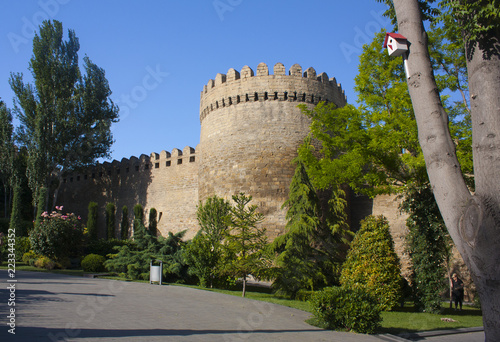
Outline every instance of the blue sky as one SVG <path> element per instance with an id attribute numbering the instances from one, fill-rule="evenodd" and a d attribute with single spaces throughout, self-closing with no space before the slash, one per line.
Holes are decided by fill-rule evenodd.
<path id="1" fill-rule="evenodd" d="M 284 1 L 244 0 L 147 0 L 137 1 L 121 0 L 47 0 L 31 1 L 0 1 L 0 97 L 9 107 L 13 108 L 13 94 L 8 83 L 10 72 L 21 72 L 30 80 L 28 66 L 32 53 L 33 32 L 45 18 L 62 21 L 65 32 L 73 28 L 80 42 L 80 58 L 88 55 L 93 62 L 104 69 L 112 91 L 112 98 L 120 107 L 120 122 L 112 126 L 115 142 L 112 148 L 112 159 L 119 159 L 188 146 L 196 147 L 199 142 L 199 100 L 202 87 L 218 73 L 225 73 L 231 68 L 239 70 L 247 64 L 255 71 L 259 62 L 265 62 L 271 67 L 279 61 L 288 69 L 297 62 L 305 69 L 312 66 L 318 73 L 325 72 L 341 83 L 350 103 L 355 103 L 354 78 L 358 72 L 358 56 L 364 43 L 369 43 L 375 33 L 383 27 L 390 29 L 390 21 L 381 15 L 386 7 L 374 0 L 339 1 L 333 0 Z"/>

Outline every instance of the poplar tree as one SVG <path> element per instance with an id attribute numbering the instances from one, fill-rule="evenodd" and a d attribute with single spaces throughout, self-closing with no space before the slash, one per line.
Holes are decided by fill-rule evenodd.
<path id="1" fill-rule="evenodd" d="M 40 192 L 43 187 L 48 189 L 46 202 L 48 206 L 57 204 L 57 193 L 63 173 L 91 165 L 99 158 L 110 157 L 109 149 L 113 141 L 110 129 L 112 123 L 117 122 L 119 108 L 110 100 L 111 91 L 103 69 L 92 62 L 89 57 L 84 56 L 84 73 L 80 71 L 78 55 L 80 44 L 73 30 L 68 30 L 68 39 L 63 41 L 63 26 L 58 20 L 43 22 L 33 40 L 33 54 L 29 64 L 34 83 L 24 83 L 23 73 L 11 73 L 10 84 L 15 96 L 13 109 L 20 121 L 18 133 L 21 142 L 28 148 L 28 163 L 27 176 L 37 207 Z"/>
<path id="2" fill-rule="evenodd" d="M 4 102 L 0 100 L 0 178 L 3 186 L 4 200 L 4 217 L 8 217 L 9 209 L 10 196 L 11 182 L 13 171 L 14 152 L 13 133 L 12 115 L 9 109 L 5 106 Z"/>

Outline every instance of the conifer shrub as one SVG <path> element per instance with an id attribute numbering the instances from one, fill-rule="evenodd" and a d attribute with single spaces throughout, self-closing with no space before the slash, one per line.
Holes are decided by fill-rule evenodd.
<path id="1" fill-rule="evenodd" d="M 381 327 L 381 307 L 374 297 L 359 287 L 353 288 L 343 286 L 341 287 L 329 287 L 314 293 L 311 298 L 310 302 L 313 308 L 313 314 L 321 326 L 328 329 L 353 331 L 359 333 L 374 333 Z"/>
<path id="2" fill-rule="evenodd" d="M 116 206 L 112 203 L 107 203 L 106 206 L 106 212 L 105 210 L 106 215 L 106 219 L 107 237 L 108 240 L 116 238 L 115 237 L 115 220 L 116 222 L 115 216 Z"/>
<path id="3" fill-rule="evenodd" d="M 122 240 L 126 240 L 128 237 L 129 223 L 128 212 L 128 208 L 127 206 L 123 206 L 122 209 L 122 217 L 120 227 L 121 234 L 121 238 Z"/>
<path id="4" fill-rule="evenodd" d="M 357 233 L 352 243 L 345 262 L 344 263 L 340 281 L 343 286 L 350 288 L 355 288 L 359 287 L 377 299 L 383 310 L 390 310 L 398 304 L 402 294 L 401 284 L 400 265 L 398 257 L 395 252 L 392 238 L 390 234 L 388 220 L 382 216 L 375 217 L 369 216 L 361 222 L 361 228 Z"/>
<path id="5" fill-rule="evenodd" d="M 102 256 L 97 254 L 89 254 L 82 260 L 81 265 L 82 269 L 86 272 L 101 272 L 105 271 L 104 262 L 106 261 L 105 257 Z"/>
<path id="6" fill-rule="evenodd" d="M 157 234 L 157 211 L 155 208 L 151 208 L 149 214 L 149 232 L 152 236 L 156 236 Z"/>
<path id="7" fill-rule="evenodd" d="M 87 227 L 88 237 L 90 241 L 97 240 L 98 234 L 97 230 L 98 208 L 98 204 L 95 202 L 90 202 L 88 206 L 88 212 Z"/>
<path id="8" fill-rule="evenodd" d="M 143 225 L 143 217 L 144 213 L 143 206 L 140 204 L 136 204 L 134 207 L 134 214 L 133 229 L 134 235 L 140 225 Z"/>

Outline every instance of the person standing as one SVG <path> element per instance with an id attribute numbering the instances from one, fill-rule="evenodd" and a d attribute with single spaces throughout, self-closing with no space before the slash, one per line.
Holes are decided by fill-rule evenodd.
<path id="1" fill-rule="evenodd" d="M 464 286 L 463 281 L 459 278 L 458 277 L 456 273 L 453 273 L 451 281 L 452 294 L 452 298 L 455 303 L 455 310 L 457 310 L 459 304 L 460 310 L 462 310 L 462 306 L 464 295 Z"/>

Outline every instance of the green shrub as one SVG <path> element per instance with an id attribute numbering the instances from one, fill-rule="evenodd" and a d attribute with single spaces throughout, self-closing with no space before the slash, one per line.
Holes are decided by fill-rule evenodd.
<path id="1" fill-rule="evenodd" d="M 343 329 L 360 333 L 374 333 L 380 328 L 382 319 L 380 314 L 382 309 L 373 296 L 360 288 L 334 287 L 330 287 L 317 292 L 313 294 L 310 302 L 313 308 L 313 313 L 315 317 L 325 328 L 332 329 Z"/>
<path id="2" fill-rule="evenodd" d="M 16 259 L 17 261 L 21 261 L 23 257 L 23 255 L 31 250 L 31 245 L 29 237 L 24 236 L 22 237 L 16 237 L 15 248 L 15 253 Z"/>
<path id="3" fill-rule="evenodd" d="M 149 214 L 149 233 L 153 236 L 157 236 L 157 211 L 155 208 L 151 208 Z"/>
<path id="4" fill-rule="evenodd" d="M 295 297 L 296 300 L 303 301 L 309 301 L 316 292 L 314 291 L 304 290 L 302 289 L 298 291 Z"/>
<path id="5" fill-rule="evenodd" d="M 87 227 L 88 237 L 90 241 L 97 240 L 98 236 L 97 228 L 98 210 L 98 204 L 95 202 L 90 202 L 88 206 L 88 212 Z"/>
<path id="6" fill-rule="evenodd" d="M 114 203 L 107 203 L 106 206 L 106 212 L 105 210 L 106 216 L 107 237 L 108 241 L 110 239 L 114 239 L 115 237 L 115 215 L 116 207 Z"/>
<path id="7" fill-rule="evenodd" d="M 50 258 L 45 256 L 41 256 L 34 262 L 34 266 L 38 268 L 44 268 L 48 270 L 51 270 L 55 268 L 56 264 L 56 262 L 51 259 Z"/>
<path id="8" fill-rule="evenodd" d="M 64 257 L 69 257 L 76 256 L 81 252 L 83 244 L 83 228 L 80 222 L 80 218 L 72 214 L 62 214 L 54 211 L 50 214 L 43 212 L 40 223 L 36 224 L 30 235 L 31 249 L 36 253 L 52 259 L 60 259 Z M 63 207 L 55 207 L 59 212 Z"/>
<path id="9" fill-rule="evenodd" d="M 144 213 L 143 206 L 140 204 L 136 204 L 133 209 L 134 213 L 133 230 L 134 235 L 135 233 L 143 223 L 143 217 Z"/>
<path id="10" fill-rule="evenodd" d="M 400 266 L 398 257 L 394 249 L 392 238 L 390 234 L 388 221 L 382 216 L 376 217 L 370 216 L 361 222 L 361 228 L 356 235 L 352 243 L 342 270 L 340 281 L 342 285 L 350 288 L 359 287 L 371 294 L 381 305 L 383 310 L 389 310 L 396 306 L 399 302 L 402 294 L 401 284 Z"/>
<path id="11" fill-rule="evenodd" d="M 126 240 L 128 237 L 129 223 L 128 212 L 128 208 L 127 206 L 123 206 L 122 209 L 122 217 L 120 226 L 121 232 L 121 239 Z"/>
<path id="12" fill-rule="evenodd" d="M 105 271 L 104 263 L 106 260 L 103 256 L 96 254 L 89 254 L 82 260 L 81 265 L 82 269 L 86 272 L 101 272 Z"/>
<path id="13" fill-rule="evenodd" d="M 41 256 L 30 250 L 22 256 L 22 261 L 27 264 L 31 266 L 34 266 L 37 259 L 41 257 Z"/>
<path id="14" fill-rule="evenodd" d="M 97 254 L 105 257 L 109 254 L 115 253 L 115 246 L 120 247 L 128 244 L 128 240 L 123 240 L 113 239 L 107 240 L 99 239 L 101 240 L 89 241 L 84 250 L 84 255 L 93 254 Z"/>

